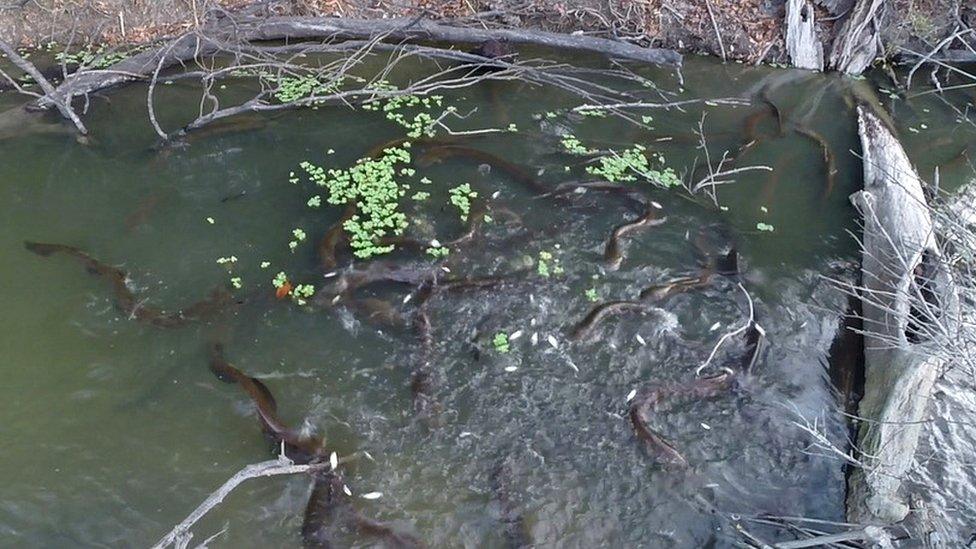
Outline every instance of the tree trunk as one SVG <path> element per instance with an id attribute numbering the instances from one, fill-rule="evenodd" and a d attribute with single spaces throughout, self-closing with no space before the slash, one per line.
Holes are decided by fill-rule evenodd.
<path id="1" fill-rule="evenodd" d="M 885 0 L 858 0 L 834 41 L 830 57 L 829 65 L 835 70 L 849 74 L 859 74 L 869 67 L 879 53 L 880 41 L 877 21 L 884 6 Z"/>
<path id="2" fill-rule="evenodd" d="M 786 43 L 788 52 L 794 66 L 804 69 L 822 71 L 824 67 L 823 48 L 817 36 L 815 25 L 813 4 L 808 0 L 788 0 L 786 11 Z"/>

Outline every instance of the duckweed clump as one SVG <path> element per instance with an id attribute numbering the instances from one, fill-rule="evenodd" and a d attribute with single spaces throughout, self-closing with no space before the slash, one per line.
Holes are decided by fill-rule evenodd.
<path id="1" fill-rule="evenodd" d="M 275 99 L 282 103 L 289 103 L 303 99 L 329 94 L 338 89 L 337 83 L 325 83 L 315 76 L 310 75 L 292 76 L 280 76 L 265 72 L 261 74 L 261 78 L 265 81 L 276 86 Z"/>
<path id="2" fill-rule="evenodd" d="M 71 53 L 66 50 L 55 54 L 55 59 L 68 65 L 82 66 L 94 69 L 105 69 L 116 63 L 125 59 L 132 53 L 130 52 L 106 52 L 106 46 L 95 47 L 91 45 L 87 45 L 84 49 Z"/>
<path id="3" fill-rule="evenodd" d="M 441 108 L 443 103 L 443 97 L 438 95 L 422 97 L 415 95 L 401 95 L 382 100 L 376 99 L 364 102 L 362 109 L 370 111 L 382 111 L 387 119 L 394 122 L 407 129 L 407 136 L 413 139 L 424 137 L 435 137 L 436 118 L 430 114 L 434 108 Z M 373 85 L 371 89 L 384 92 L 397 91 L 397 87 L 387 82 L 383 81 Z M 418 107 L 423 110 L 411 118 L 401 111 L 405 109 Z"/>
<path id="4" fill-rule="evenodd" d="M 636 181 L 638 177 L 643 178 L 658 186 L 665 188 L 680 186 L 682 182 L 672 168 L 666 167 L 659 169 L 651 167 L 652 160 L 663 166 L 665 162 L 664 156 L 659 153 L 652 153 L 649 160 L 647 150 L 643 145 L 638 144 L 620 153 L 613 153 L 599 158 L 599 166 L 587 166 L 586 172 L 612 182 L 629 182 Z"/>
<path id="5" fill-rule="evenodd" d="M 466 222 L 470 213 L 471 203 L 472 199 L 477 198 L 478 194 L 476 191 L 473 191 L 468 183 L 464 183 L 449 190 L 450 198 L 450 202 L 460 210 L 460 218 L 462 222 Z"/>
<path id="6" fill-rule="evenodd" d="M 328 190 L 327 203 L 334 205 L 342 205 L 354 202 L 356 206 L 356 213 L 342 225 L 350 237 L 350 244 L 356 257 L 365 259 L 393 251 L 394 245 L 376 245 L 377 240 L 389 235 L 401 235 L 408 225 L 407 217 L 398 210 L 400 198 L 404 196 L 408 187 L 397 184 L 398 166 L 410 163 L 409 142 L 400 147 L 387 148 L 376 158 L 361 158 L 349 169 L 325 169 L 307 162 L 301 162 L 301 167 L 315 184 Z M 405 172 L 400 175 L 406 175 L 413 172 Z"/>

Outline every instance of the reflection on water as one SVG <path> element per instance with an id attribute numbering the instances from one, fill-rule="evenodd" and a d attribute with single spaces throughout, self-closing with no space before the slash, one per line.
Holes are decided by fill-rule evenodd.
<path id="1" fill-rule="evenodd" d="M 414 236 L 449 241 L 465 230 L 447 201 L 448 188 L 468 182 L 495 215 L 482 234 L 444 261 L 453 275 L 479 277 L 523 273 L 499 285 L 438 294 L 429 301 L 433 395 L 441 408 L 439 429 L 415 420 L 409 385 L 419 345 L 410 325 L 379 328 L 345 306 L 312 312 L 273 298 L 270 280 L 278 270 L 324 284 L 314 243 L 287 251 L 292 229 L 300 226 L 314 242 L 343 214 L 337 207 L 311 211 L 305 204 L 314 189 L 289 185 L 288 176 L 302 160 L 342 168 L 401 131 L 378 115 L 337 108 L 293 112 L 196 138 L 187 147 L 155 152 L 149 125 L 122 113 L 136 112 L 146 97 L 137 86 L 119 91 L 90 114 L 95 143 L 85 147 L 66 135 L 40 131 L 5 140 L 0 151 L 0 285 L 3 289 L 0 336 L 6 364 L 0 391 L 0 539 L 6 544 L 60 546 L 142 545 L 161 536 L 239 467 L 271 457 L 249 400 L 239 388 L 218 382 L 207 367 L 209 342 L 219 337 L 236 367 L 269 386 L 284 422 L 316 431 L 341 455 L 366 450 L 370 456 L 349 466 L 345 480 L 354 493 L 381 492 L 379 500 L 354 499 L 362 512 L 416 535 L 432 546 L 498 546 L 506 541 L 506 519 L 517 511 L 530 538 L 540 546 L 728 546 L 737 535 L 711 508 L 747 515 L 765 513 L 843 520 L 844 474 L 839 461 L 812 451 L 795 418 L 818 418 L 831 439 L 842 444 L 846 430 L 827 376 L 826 359 L 845 302 L 821 278 L 853 273 L 857 250 L 846 231 L 857 229 L 846 197 L 861 184 L 848 82 L 831 77 L 691 61 L 683 74 L 687 97 L 748 96 L 752 107 L 694 105 L 683 111 L 654 111 L 650 132 L 623 126 L 618 120 L 561 114 L 569 100 L 512 82 L 447 98 L 478 111 L 465 123 L 484 128 L 516 122 L 521 132 L 460 140 L 460 144 L 503 158 L 509 165 L 463 154 L 427 155 L 419 168 L 431 181 L 429 203 L 408 203 Z M 749 308 L 735 281 L 726 276 L 663 301 L 644 313 L 619 315 L 600 324 L 588 342 L 571 342 L 570 330 L 598 300 L 633 300 L 647 286 L 699 272 L 698 235 L 723 248 L 733 246 L 769 345 L 757 365 L 725 394 L 677 403 L 653 421 L 690 463 L 684 472 L 659 468 L 641 452 L 627 417 L 629 392 L 648 384 L 690 381 L 721 335 L 743 323 Z M 590 192 L 569 199 L 539 198 L 533 184 L 549 187 L 584 176 L 581 159 L 561 154 L 560 136 L 569 132 L 591 147 L 620 149 L 642 142 L 690 178 L 703 178 L 697 130 L 701 120 L 712 158 L 734 152 L 734 165 L 767 164 L 773 170 L 747 172 L 718 193 L 724 210 L 676 191 L 633 184 L 668 220 L 625 236 L 620 270 L 605 269 L 605 246 L 612 229 L 637 216 L 631 203 L 606 193 Z M 296 477 L 259 480 L 243 486 L 197 527 L 198 539 L 228 527 L 216 543 L 225 546 L 297 546 L 309 480 Z M 24 250 L 24 240 L 70 244 L 126 272 L 131 291 L 165 310 L 196 301 L 230 278 L 216 258 L 234 255 L 244 288 L 220 318 L 165 331 L 121 316 L 109 285 L 64 257 L 41 258 Z M 957 185 L 966 172 L 955 160 L 974 136 L 934 102 L 920 100 L 895 113 L 900 128 L 930 126 L 931 138 L 903 130 L 922 174 L 941 166 L 943 187 Z M 377 285 L 362 295 L 391 302 L 408 317 L 415 309 L 405 285 Z M 158 100 L 162 120 L 179 118 L 175 106 L 196 100 L 175 85 Z M 562 271 L 543 278 L 537 271 L 543 251 Z M 498 332 L 509 335 L 509 353 L 499 353 L 492 340 Z M 716 356 L 717 367 L 735 361 L 735 345 Z M 672 75 L 648 73 L 665 84 L 677 87 Z M 365 543 L 350 533 L 339 533 L 341 543 Z M 395 258 L 433 261 L 405 250 Z M 505 497 L 499 497 L 499 471 L 504 471 Z M 783 531 L 756 529 L 775 540 Z"/>

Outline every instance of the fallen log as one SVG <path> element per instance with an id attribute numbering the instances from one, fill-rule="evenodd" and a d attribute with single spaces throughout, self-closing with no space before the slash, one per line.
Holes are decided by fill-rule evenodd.
<path id="1" fill-rule="evenodd" d="M 863 151 L 864 189 L 850 198 L 864 218 L 861 300 L 864 326 L 865 390 L 857 411 L 860 418 L 856 447 L 863 465 L 854 469 L 848 480 L 847 513 L 849 522 L 863 524 L 883 524 L 901 521 L 909 511 L 898 491 L 913 461 L 934 381 L 945 363 L 933 346 L 951 337 L 958 317 L 955 287 L 936 240 L 932 218 L 923 193 L 922 182 L 891 129 L 868 106 L 858 106 L 859 130 Z"/>
<path id="2" fill-rule="evenodd" d="M 646 48 L 623 42 L 581 35 L 571 35 L 520 29 L 488 29 L 459 27 L 414 19 L 362 19 L 327 17 L 248 17 L 244 18 L 221 18 L 159 46 L 124 59 L 103 70 L 80 71 L 70 76 L 60 85 L 37 100 L 34 107 L 46 109 L 69 103 L 71 98 L 132 81 L 145 80 L 167 68 L 224 51 L 234 51 L 234 45 L 270 41 L 350 40 L 381 38 L 395 43 L 408 42 L 443 42 L 451 44 L 479 44 L 492 40 L 518 45 L 530 45 L 603 54 L 613 58 L 670 66 L 681 66 L 681 55 L 669 50 Z"/>

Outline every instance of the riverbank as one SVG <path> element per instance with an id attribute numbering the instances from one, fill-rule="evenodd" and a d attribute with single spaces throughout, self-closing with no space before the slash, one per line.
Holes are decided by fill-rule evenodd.
<path id="1" fill-rule="evenodd" d="M 686 54 L 705 54 L 743 63 L 789 63 L 785 42 L 785 0 L 651 0 L 644 2 L 605 0 L 573 0 L 557 2 L 546 0 L 412 0 L 405 2 L 349 0 L 277 0 L 253 2 L 246 0 L 161 0 L 147 3 L 136 0 L 106 0 L 80 3 L 50 0 L 31 2 L 10 2 L 0 7 L 0 38 L 27 48 L 54 42 L 61 44 L 137 45 L 180 34 L 228 11 L 304 16 L 333 16 L 362 18 L 421 17 L 481 28 L 515 28 L 585 34 L 616 39 L 643 46 L 671 49 Z M 882 7 L 880 35 L 884 59 L 893 59 L 909 51 L 928 52 L 938 43 L 965 28 L 976 26 L 976 5 L 964 6 L 963 0 L 895 0 Z M 853 0 L 820 0 L 814 9 L 817 31 L 827 51 L 854 4 Z"/>

